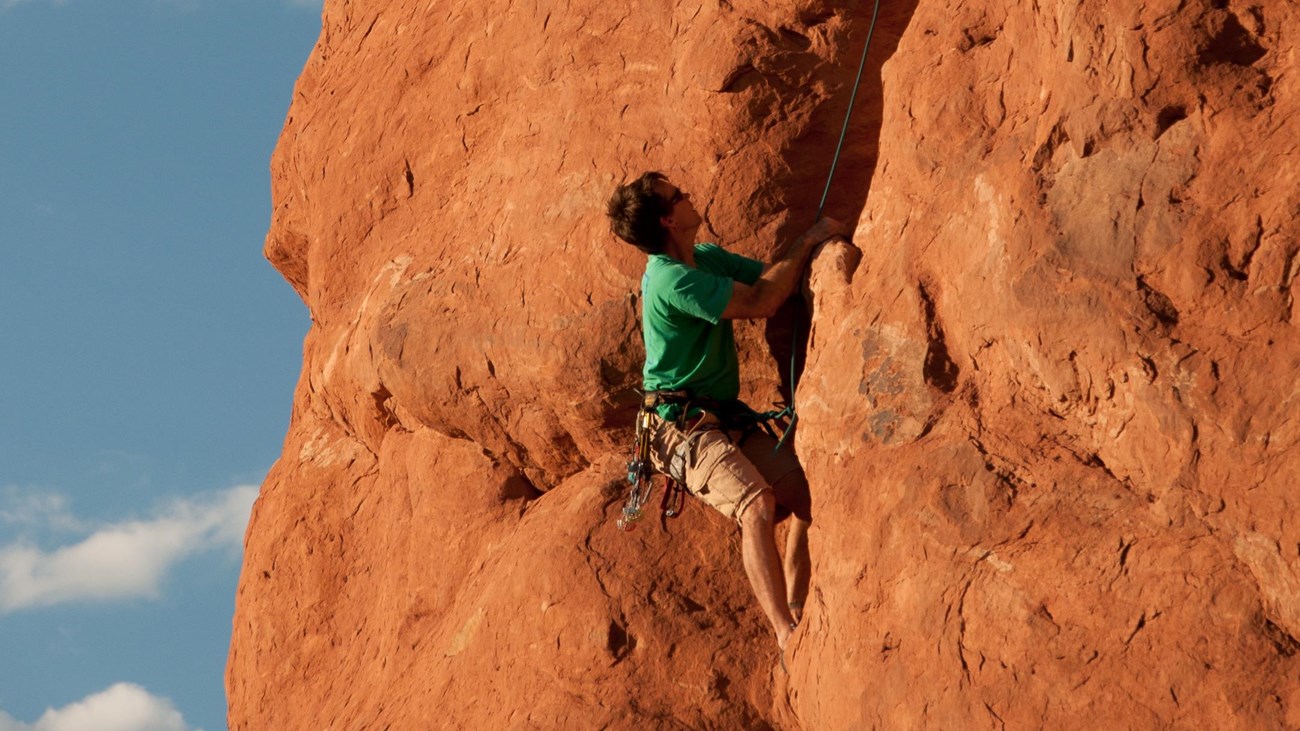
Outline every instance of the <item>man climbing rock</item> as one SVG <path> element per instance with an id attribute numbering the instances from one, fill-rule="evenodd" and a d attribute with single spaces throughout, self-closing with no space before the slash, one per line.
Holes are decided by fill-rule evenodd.
<path id="1" fill-rule="evenodd" d="M 737 354 L 730 319 L 770 318 L 795 290 L 815 246 L 846 231 L 843 224 L 825 217 L 795 241 L 770 265 L 732 253 L 712 243 L 695 243 L 702 220 L 690 197 L 659 173 L 649 172 L 616 190 L 606 209 L 614 234 L 649 255 L 642 285 L 643 331 L 646 355 L 643 373 L 649 428 L 651 466 L 683 484 L 686 490 L 740 524 L 744 568 L 762 608 L 773 627 L 783 652 L 800 616 L 809 585 L 808 528 L 812 518 L 808 484 L 789 443 L 776 450 L 777 441 L 754 423 L 754 412 L 738 400 L 740 382 Z M 791 518 L 783 566 L 775 541 L 775 525 Z"/>

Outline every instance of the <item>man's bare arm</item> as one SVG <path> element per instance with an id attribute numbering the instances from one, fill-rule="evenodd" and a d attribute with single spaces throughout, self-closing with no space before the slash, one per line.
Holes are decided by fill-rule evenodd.
<path id="1" fill-rule="evenodd" d="M 746 285 L 739 282 L 734 283 L 733 294 L 726 308 L 721 315 L 722 319 L 758 319 L 772 317 L 777 310 L 796 289 L 801 275 L 814 248 L 822 242 L 845 233 L 845 226 L 834 219 L 823 218 L 790 245 L 780 257 L 765 267 L 758 280 L 752 285 Z"/>

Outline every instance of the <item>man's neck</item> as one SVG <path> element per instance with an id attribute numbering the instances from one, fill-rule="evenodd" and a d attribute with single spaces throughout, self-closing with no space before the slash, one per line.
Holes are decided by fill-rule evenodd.
<path id="1" fill-rule="evenodd" d="M 696 268 L 695 257 L 695 250 L 693 242 L 681 242 L 674 239 L 670 239 L 664 253 L 673 258 L 684 263 L 689 267 Z"/>

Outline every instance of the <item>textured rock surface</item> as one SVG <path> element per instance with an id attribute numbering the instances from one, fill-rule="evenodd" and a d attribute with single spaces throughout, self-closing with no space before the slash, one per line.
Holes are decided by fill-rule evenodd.
<path id="1" fill-rule="evenodd" d="M 871 9 L 856 3 L 667 3 L 630 9 L 610 3 L 328 3 L 320 42 L 304 70 L 272 167 L 276 210 L 265 252 L 307 302 L 313 319 L 285 451 L 263 487 L 249 529 L 227 678 L 231 728 L 905 728 L 1300 727 L 1300 529 L 1292 487 L 1300 476 L 1297 311 L 1297 11 L 1292 3 L 1192 2 L 1018 4 L 921 2 L 883 8 L 848 152 L 827 212 L 859 222 L 855 249 L 828 246 L 815 260 L 809 288 L 812 316 L 797 446 L 815 489 L 814 594 L 786 676 L 774 670 L 774 644 L 742 578 L 734 529 L 698 507 L 663 532 L 652 526 L 626 537 L 612 527 L 641 354 L 635 293 L 642 257 L 607 234 L 600 207 L 616 181 L 659 168 L 707 204 L 705 225 L 728 247 L 762 258 L 812 220 Z M 776 399 L 795 306 L 778 321 L 739 331 L 752 401 Z"/>

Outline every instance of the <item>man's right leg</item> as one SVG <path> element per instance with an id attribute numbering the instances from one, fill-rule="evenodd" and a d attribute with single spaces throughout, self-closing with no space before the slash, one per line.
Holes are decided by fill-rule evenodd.
<path id="1" fill-rule="evenodd" d="M 778 521 L 788 517 L 783 567 L 788 606 L 796 622 L 801 619 L 803 606 L 809 590 L 810 576 L 810 563 L 808 533 L 812 518 L 811 494 L 806 477 L 791 448 L 787 446 L 777 449 L 777 439 L 760 430 L 739 440 L 739 447 L 752 464 L 757 468 L 772 487 L 778 508 Z"/>
<path id="2" fill-rule="evenodd" d="M 808 531 L 810 523 L 793 514 L 790 518 L 784 561 L 784 575 L 786 586 L 788 605 L 796 622 L 801 621 L 804 606 L 809 589 L 810 575 L 810 559 L 808 543 Z"/>
<path id="3" fill-rule="evenodd" d="M 785 579 L 776 545 L 774 532 L 775 500 L 772 490 L 764 490 L 745 507 L 739 519 L 742 535 L 742 556 L 744 567 L 760 605 L 775 630 L 780 648 L 784 649 L 793 631 L 794 621 L 788 604 Z"/>

